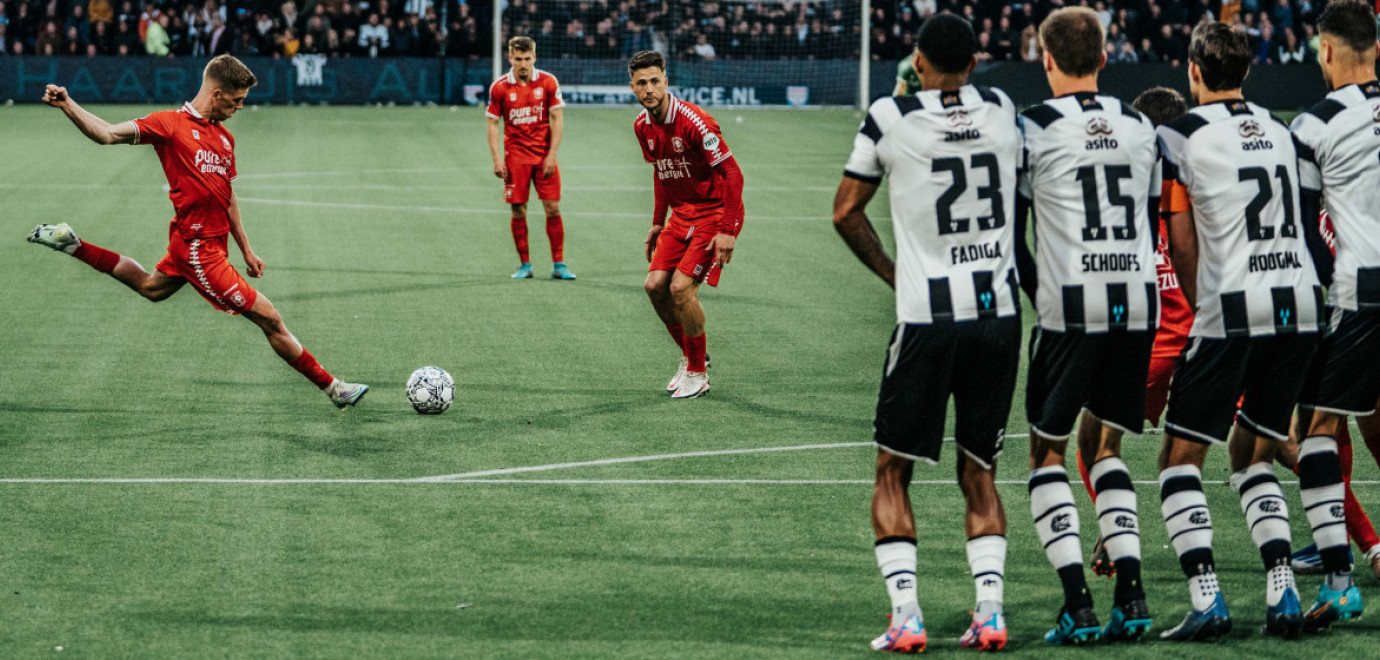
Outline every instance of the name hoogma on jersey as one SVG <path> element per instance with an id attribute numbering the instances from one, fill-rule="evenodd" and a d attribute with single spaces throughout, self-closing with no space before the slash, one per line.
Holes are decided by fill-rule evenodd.
<path id="1" fill-rule="evenodd" d="M 195 157 L 195 164 L 201 173 L 210 173 L 219 174 L 223 176 L 229 176 L 230 156 L 223 157 L 209 150 L 197 150 Z"/>
<path id="2" fill-rule="evenodd" d="M 1262 255 L 1255 255 L 1250 257 L 1248 267 L 1250 273 L 1286 269 L 1294 269 L 1303 268 L 1296 252 L 1276 252 Z"/>
<path id="3" fill-rule="evenodd" d="M 526 107 L 513 108 L 509 110 L 507 122 L 511 124 L 518 125 L 531 124 L 540 121 L 543 109 L 539 106 L 534 107 L 528 106 Z"/>

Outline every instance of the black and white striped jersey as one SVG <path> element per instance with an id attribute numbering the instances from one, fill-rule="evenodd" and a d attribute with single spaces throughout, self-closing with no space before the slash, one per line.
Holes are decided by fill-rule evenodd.
<path id="1" fill-rule="evenodd" d="M 1297 155 L 1289 128 L 1263 108 L 1243 100 L 1226 100 L 1202 105 L 1158 128 L 1168 169 L 1186 187 L 1191 198 L 1198 250 L 1197 310 L 1190 336 L 1211 338 L 1264 336 L 1319 332 L 1322 315 L 1322 290 L 1301 231 Z"/>
<path id="2" fill-rule="evenodd" d="M 1380 309 L 1380 84 L 1373 82 L 1363 85 L 1350 85 L 1332 92 L 1323 101 L 1296 117 L 1292 128 L 1298 144 L 1301 187 L 1321 191 L 1336 235 L 1336 258 L 1332 284 L 1328 293 L 1330 305 L 1347 310 Z"/>
<path id="3" fill-rule="evenodd" d="M 1158 327 L 1159 297 L 1155 255 L 1157 217 L 1151 215 L 1149 199 L 1159 199 L 1162 171 L 1154 126 L 1142 114 L 1115 98 L 1091 93 L 1076 93 L 1055 98 L 1023 111 L 1021 118 L 1025 149 L 1025 164 L 1020 181 L 1021 194 L 1034 203 L 1038 289 L 1036 300 L 1041 328 L 1063 332 L 1153 331 Z"/>
<path id="4" fill-rule="evenodd" d="M 873 103 L 861 127 L 844 175 L 873 183 L 887 177 L 897 251 L 896 288 L 898 322 L 922 324 L 1016 316 L 1019 312 L 1013 250 L 1013 219 L 1017 170 L 1021 140 L 1013 103 L 1001 90 L 968 85 L 954 91 L 929 90 L 912 97 L 885 97 Z"/>

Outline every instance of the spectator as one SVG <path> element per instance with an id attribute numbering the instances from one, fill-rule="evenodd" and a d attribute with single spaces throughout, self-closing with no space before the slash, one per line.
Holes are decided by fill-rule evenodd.
<path id="1" fill-rule="evenodd" d="M 1293 29 L 1281 29 L 1285 39 L 1277 45 L 1276 62 L 1283 64 L 1299 64 L 1307 62 L 1309 58 L 1308 45 L 1299 40 Z"/>
<path id="2" fill-rule="evenodd" d="M 240 31 L 239 38 L 231 52 L 238 57 L 250 57 L 259 55 L 259 50 L 257 40 L 253 33 L 249 31 Z"/>
<path id="3" fill-rule="evenodd" d="M 1150 38 L 1146 37 L 1141 39 L 1139 49 L 1137 53 L 1138 61 L 1142 63 L 1157 63 L 1161 61 L 1160 55 L 1155 52 Z"/>
<path id="4" fill-rule="evenodd" d="M 1289 0 L 1277 0 L 1277 3 L 1272 12 L 1273 23 L 1276 28 L 1281 31 L 1292 31 L 1294 27 L 1294 11 Z"/>
<path id="5" fill-rule="evenodd" d="M 213 57 L 217 55 L 230 53 L 231 49 L 231 45 L 232 41 L 231 32 L 227 27 L 223 19 L 218 15 L 213 17 L 211 27 L 207 40 L 207 54 Z"/>
<path id="6" fill-rule="evenodd" d="M 0 56 L 7 55 L 8 53 L 10 44 L 7 35 L 8 23 L 0 23 Z"/>
<path id="7" fill-rule="evenodd" d="M 159 13 L 145 26 L 145 33 L 144 44 L 147 54 L 157 57 L 167 56 L 170 52 L 170 39 L 167 29 L 169 21 L 166 15 Z"/>
<path id="8" fill-rule="evenodd" d="M 381 54 L 385 54 L 389 47 L 389 36 L 387 28 L 382 25 L 378 13 L 371 13 L 368 18 L 368 23 L 360 27 L 358 41 L 360 48 L 364 49 L 368 57 L 377 57 Z"/>
<path id="9" fill-rule="evenodd" d="M 1134 45 L 1129 41 L 1123 41 L 1117 53 L 1117 62 L 1121 64 L 1135 64 L 1141 61 L 1137 53 Z"/>
<path id="10" fill-rule="evenodd" d="M 74 4 L 71 8 L 65 27 L 76 29 L 78 38 L 83 44 L 89 40 L 90 32 L 90 24 L 86 16 L 86 11 L 84 6 L 80 4 Z"/>
<path id="11" fill-rule="evenodd" d="M 1035 26 L 1032 24 L 1027 26 L 1021 31 L 1020 48 L 1020 54 L 1022 61 L 1029 62 L 1036 62 L 1042 60 L 1042 52 Z"/>
<path id="12" fill-rule="evenodd" d="M 90 0 L 87 6 L 86 14 L 91 23 L 110 22 L 115 19 L 114 9 L 109 0 Z"/>
<path id="13" fill-rule="evenodd" d="M 706 60 L 711 60 L 715 59 L 716 53 L 714 46 L 708 43 L 707 35 L 701 33 L 697 35 L 696 42 L 693 48 L 693 52 L 699 59 Z"/>
<path id="14" fill-rule="evenodd" d="M 50 20 L 44 22 L 41 30 L 35 39 L 34 48 L 35 52 L 42 54 L 47 54 L 51 49 L 51 55 L 61 51 L 62 47 L 63 38 L 55 21 Z"/>

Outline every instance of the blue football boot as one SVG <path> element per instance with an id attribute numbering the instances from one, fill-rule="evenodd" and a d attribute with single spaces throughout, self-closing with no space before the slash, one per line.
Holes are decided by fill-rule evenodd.
<path id="1" fill-rule="evenodd" d="M 1100 625 L 1092 608 L 1084 606 L 1070 613 L 1066 607 L 1061 609 L 1056 621 L 1056 626 L 1045 634 L 1044 638 L 1047 643 L 1054 645 L 1082 645 L 1096 641 L 1100 634 Z"/>
<path id="2" fill-rule="evenodd" d="M 553 266 L 551 277 L 552 279 L 565 280 L 576 280 L 576 275 L 570 271 L 564 262 L 556 262 Z"/>
<path id="3" fill-rule="evenodd" d="M 1214 641 L 1229 633 L 1232 627 L 1231 619 L 1223 595 L 1219 592 L 1210 606 L 1205 611 L 1190 610 L 1182 622 L 1177 626 L 1160 634 L 1162 639 L 1173 641 Z"/>
<path id="4" fill-rule="evenodd" d="M 1304 616 L 1306 632 L 1314 632 L 1324 630 L 1330 627 L 1332 623 L 1341 620 L 1359 618 L 1363 612 L 1363 601 L 1359 589 L 1353 584 L 1346 589 L 1340 591 L 1329 589 L 1325 583 L 1319 586 L 1319 592 L 1314 604 Z"/>
<path id="5" fill-rule="evenodd" d="M 1302 633 L 1304 620 L 1300 602 L 1296 589 L 1288 588 L 1276 605 L 1267 607 L 1266 621 L 1262 629 L 1263 634 L 1290 639 L 1296 638 Z"/>
<path id="6" fill-rule="evenodd" d="M 1114 606 L 1108 623 L 1101 632 L 1101 638 L 1105 641 L 1140 641 L 1151 628 L 1152 622 L 1144 597 L 1129 601 L 1125 605 Z"/>
<path id="7" fill-rule="evenodd" d="M 522 262 L 518 270 L 511 275 L 511 279 L 529 279 L 533 277 L 531 264 L 527 262 Z"/>

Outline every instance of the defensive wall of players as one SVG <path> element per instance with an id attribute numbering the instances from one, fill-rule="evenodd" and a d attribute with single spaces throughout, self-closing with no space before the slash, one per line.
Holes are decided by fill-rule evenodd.
<path id="1" fill-rule="evenodd" d="M 484 102 L 493 69 L 488 60 L 471 61 L 430 58 L 248 58 L 244 60 L 261 81 L 251 94 L 250 103 L 407 104 L 475 105 Z M 70 58 L 29 56 L 0 59 L 0 102 L 38 103 L 48 83 L 66 86 L 74 96 L 90 103 L 180 104 L 195 95 L 205 62 L 197 58 L 165 59 L 106 57 Z M 857 65 L 856 61 L 676 62 L 670 74 L 678 96 L 707 107 L 748 105 L 841 106 L 857 105 Z M 537 63 L 560 79 L 567 103 L 632 104 L 624 61 L 554 59 Z M 1321 100 L 1326 93 L 1317 65 L 1253 65 L 1243 93 L 1260 105 L 1275 109 L 1304 109 Z M 1050 94 L 1040 65 L 1013 61 L 981 65 L 973 77 L 974 84 L 1000 87 L 1021 107 L 1041 102 Z M 1100 81 L 1104 92 L 1128 101 L 1145 89 L 1158 85 L 1175 87 L 1188 96 L 1186 69 L 1165 64 L 1141 64 L 1133 66 L 1109 66 Z M 874 91 L 894 88 L 895 64 L 883 62 L 872 66 L 870 85 Z"/>

